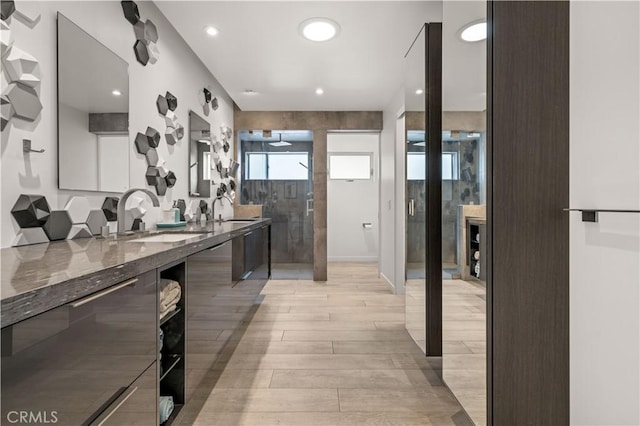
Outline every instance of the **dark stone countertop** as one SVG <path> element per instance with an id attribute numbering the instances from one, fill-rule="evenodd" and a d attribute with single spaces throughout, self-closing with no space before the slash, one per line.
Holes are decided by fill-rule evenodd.
<path id="1" fill-rule="evenodd" d="M 248 222 L 236 222 L 230 221 L 221 223 L 191 224 L 185 227 L 101 238 L 80 239 L 1 249 L 0 254 L 0 317 L 1 327 L 5 327 L 141 274 L 231 239 L 252 230 L 271 223 L 270 219 L 261 218 Z M 174 242 L 134 242 L 132 241 L 152 234 L 193 233 L 195 238 Z"/>

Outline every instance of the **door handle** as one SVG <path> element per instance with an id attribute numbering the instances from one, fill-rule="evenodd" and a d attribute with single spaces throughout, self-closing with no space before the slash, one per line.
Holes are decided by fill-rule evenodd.
<path id="1" fill-rule="evenodd" d="M 102 426 L 138 389 L 138 387 L 136 386 L 124 392 L 113 402 L 112 406 L 113 408 L 107 411 L 103 412 L 95 421 L 91 423 L 91 426 Z"/>
<path id="2" fill-rule="evenodd" d="M 119 284 L 115 285 L 95 294 L 90 295 L 86 297 L 75 302 L 68 304 L 73 308 L 77 308 L 81 306 L 101 298 L 109 294 L 119 290 L 125 287 L 135 284 L 138 280 L 138 278 L 134 278 Z"/>
<path id="3" fill-rule="evenodd" d="M 411 216 L 415 216 L 415 199 L 410 199 L 409 202 L 408 211 L 409 209 L 409 215 Z"/>

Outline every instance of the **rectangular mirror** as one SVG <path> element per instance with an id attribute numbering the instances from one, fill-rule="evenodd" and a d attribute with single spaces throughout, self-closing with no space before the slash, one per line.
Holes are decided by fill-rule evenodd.
<path id="1" fill-rule="evenodd" d="M 129 94 L 128 63 L 88 34 L 59 12 L 57 18 L 58 78 L 58 185 L 60 189 L 109 192 L 125 192 L 129 187 L 129 160 L 130 150 L 128 126 Z"/>
<path id="2" fill-rule="evenodd" d="M 205 198 L 210 197 L 212 180 L 211 175 L 212 160 L 211 145 L 212 141 L 211 137 L 210 124 L 191 110 L 189 116 L 189 133 L 190 137 L 189 152 L 189 195 L 192 197 L 198 197 Z"/>

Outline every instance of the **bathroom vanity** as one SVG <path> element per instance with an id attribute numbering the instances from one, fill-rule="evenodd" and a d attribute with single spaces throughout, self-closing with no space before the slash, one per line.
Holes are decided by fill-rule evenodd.
<path id="1" fill-rule="evenodd" d="M 172 396 L 176 408 L 165 424 L 170 424 L 183 406 L 201 387 L 201 382 L 230 339 L 234 337 L 270 274 L 270 219 L 190 225 L 180 231 L 66 241 L 0 250 L 2 265 L 2 396 L 2 418 L 19 417 L 23 413 L 42 422 L 65 424 L 159 424 L 159 396 Z M 175 310 L 159 319 L 161 279 L 177 281 L 181 287 L 181 294 Z M 244 252 L 251 254 L 252 261 L 240 282 L 232 279 L 233 245 L 242 242 Z M 160 328 L 164 335 L 162 345 L 159 339 Z M 234 321 L 223 321 L 231 313 Z"/>

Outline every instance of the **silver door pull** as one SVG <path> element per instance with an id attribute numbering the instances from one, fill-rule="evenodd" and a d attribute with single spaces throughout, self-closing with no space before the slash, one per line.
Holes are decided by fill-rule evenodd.
<path id="1" fill-rule="evenodd" d="M 90 295 L 86 297 L 75 302 L 69 304 L 72 308 L 76 308 L 96 300 L 121 289 L 128 286 L 135 284 L 138 280 L 138 278 L 134 278 L 119 284 L 115 285 L 104 290 L 98 293 Z"/>
<path id="2" fill-rule="evenodd" d="M 114 407 L 106 413 L 104 413 L 98 417 L 95 421 L 90 424 L 93 426 L 100 426 L 104 425 L 111 416 L 132 396 L 138 389 L 137 385 L 136 387 L 132 388 L 128 391 L 126 391 L 116 399 L 112 405 Z"/>
<path id="3" fill-rule="evenodd" d="M 371 229 L 372 227 L 372 223 L 362 223 L 362 227 L 365 229 Z"/>

